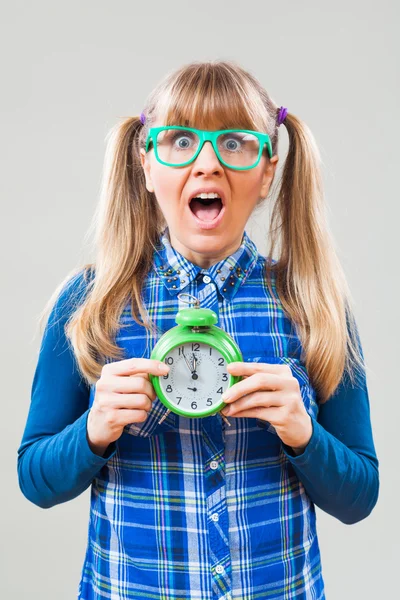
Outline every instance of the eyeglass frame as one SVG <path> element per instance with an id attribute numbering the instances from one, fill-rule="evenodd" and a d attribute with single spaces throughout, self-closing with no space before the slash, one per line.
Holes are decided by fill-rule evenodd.
<path id="1" fill-rule="evenodd" d="M 238 170 L 248 170 L 254 168 L 259 164 L 264 146 L 266 144 L 269 156 L 272 159 L 272 146 L 270 138 L 268 134 L 252 130 L 237 129 L 228 129 L 212 131 L 180 126 L 160 126 L 150 128 L 146 140 L 146 145 L 145 149 L 147 153 L 149 146 L 151 140 L 155 152 L 156 158 L 161 164 L 177 168 L 189 165 L 197 158 L 203 146 L 205 141 L 210 141 L 219 160 L 223 165 L 231 169 Z M 254 134 L 259 140 L 259 151 L 257 160 L 253 165 L 245 167 L 238 167 L 227 164 L 222 158 L 217 147 L 216 140 L 219 134 L 223 133 L 240 132 Z M 187 162 L 176 165 L 161 160 L 158 154 L 157 143 L 153 143 L 157 138 L 159 132 L 164 130 L 177 129 L 194 132 L 199 136 L 200 143 L 198 148 L 192 158 Z"/>

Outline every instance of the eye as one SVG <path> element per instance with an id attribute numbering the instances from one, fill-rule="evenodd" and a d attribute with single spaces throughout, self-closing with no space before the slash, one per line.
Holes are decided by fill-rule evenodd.
<path id="1" fill-rule="evenodd" d="M 219 141 L 223 149 L 229 152 L 237 153 L 242 151 L 243 147 L 243 144 L 240 136 L 230 133 L 231 134 L 226 134 L 221 137 Z"/>
<path id="2" fill-rule="evenodd" d="M 186 148 L 188 147 L 190 142 L 189 141 L 187 137 L 184 137 L 182 136 L 178 138 L 178 146 L 182 148 Z"/>
<path id="3" fill-rule="evenodd" d="M 236 149 L 237 148 L 239 144 L 238 145 L 238 141 L 232 138 L 226 141 L 226 146 L 228 150 L 232 150 L 232 151 Z"/>
<path id="4" fill-rule="evenodd" d="M 184 150 L 188 149 L 193 141 L 193 137 L 189 134 L 180 132 L 178 132 L 173 135 L 172 141 L 177 148 L 180 149 Z"/>

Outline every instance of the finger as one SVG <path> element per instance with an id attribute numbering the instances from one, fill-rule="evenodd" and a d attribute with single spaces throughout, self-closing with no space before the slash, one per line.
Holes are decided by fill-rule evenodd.
<path id="1" fill-rule="evenodd" d="M 146 410 L 144 411 L 148 412 L 152 409 L 152 402 L 150 398 L 145 394 L 124 394 L 114 393 L 110 395 L 111 405 L 113 409 Z"/>
<path id="2" fill-rule="evenodd" d="M 239 413 L 224 413 L 226 417 L 233 418 L 242 418 L 246 417 L 251 418 L 263 418 L 265 409 L 264 407 L 253 407 L 253 408 L 242 411 Z"/>
<path id="3" fill-rule="evenodd" d="M 257 418 L 269 423 L 273 426 L 278 428 L 283 426 L 282 416 L 278 408 L 253 407 L 253 408 L 242 411 L 229 416 L 229 418 Z"/>
<path id="4" fill-rule="evenodd" d="M 236 383 L 222 394 L 222 400 L 225 402 L 232 402 L 241 397 L 258 390 L 271 391 L 282 389 L 282 376 L 270 373 L 261 372 L 254 374 L 246 379 Z"/>
<path id="5" fill-rule="evenodd" d="M 149 374 L 146 372 L 140 372 L 133 374 L 129 375 L 129 377 L 141 377 L 150 381 L 149 378 Z"/>
<path id="6" fill-rule="evenodd" d="M 229 415 L 242 412 L 243 410 L 247 410 L 256 407 L 261 407 L 268 408 L 273 407 L 280 408 L 285 404 L 280 391 L 270 391 L 268 392 L 253 392 L 233 402 L 228 404 L 230 410 L 229 413 L 223 413 Z"/>
<path id="7" fill-rule="evenodd" d="M 124 377 L 118 376 L 113 376 L 101 378 L 96 385 L 97 390 L 104 392 L 125 394 L 134 393 L 144 393 L 150 396 L 154 395 L 154 389 L 150 381 L 141 375 Z"/>
<path id="8" fill-rule="evenodd" d="M 230 373 L 238 375 L 241 374 L 251 375 L 258 372 L 266 372 L 274 374 L 278 374 L 287 373 L 291 374 L 291 370 L 289 365 L 285 364 L 281 364 L 258 362 L 243 362 L 236 361 L 227 364 L 227 369 Z"/>
<path id="9" fill-rule="evenodd" d="M 165 366 L 169 369 L 165 363 L 157 360 L 151 359 L 137 358 L 135 357 L 123 360 L 108 363 L 102 367 L 108 369 L 113 375 L 135 375 L 144 371 L 146 374 L 150 373 L 154 375 L 160 375 L 162 372 L 159 365 Z"/>
<path id="10" fill-rule="evenodd" d="M 121 409 L 116 412 L 115 419 L 115 423 L 118 427 L 118 425 L 127 425 L 144 422 L 148 419 L 148 412 L 144 410 L 138 409 L 137 410 L 133 409 Z"/>

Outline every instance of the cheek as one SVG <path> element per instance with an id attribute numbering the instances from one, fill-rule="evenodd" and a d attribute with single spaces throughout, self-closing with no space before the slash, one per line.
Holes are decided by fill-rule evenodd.
<path id="1" fill-rule="evenodd" d="M 231 176 L 231 180 L 230 185 L 233 193 L 238 197 L 246 197 L 251 198 L 256 197 L 262 185 L 263 175 L 261 169 L 253 169 L 248 171 L 233 173 Z"/>
<path id="2" fill-rule="evenodd" d="M 234 209 L 245 215 L 250 214 L 260 195 L 260 191 L 263 179 L 256 174 L 247 174 L 247 177 L 242 179 L 242 181 L 235 186 L 235 198 L 239 201 L 235 203 L 236 208 Z"/>
<path id="3" fill-rule="evenodd" d="M 259 171 L 254 172 L 251 177 L 249 177 L 246 183 L 246 188 L 251 196 L 258 196 L 260 190 L 263 183 L 263 174 L 260 169 Z"/>
<path id="4" fill-rule="evenodd" d="M 183 185 L 181 176 L 178 177 L 177 174 L 167 167 L 165 170 L 159 170 L 158 168 L 156 173 L 153 172 L 152 179 L 154 187 L 154 191 L 158 202 L 161 208 L 164 213 L 171 213 L 175 211 L 181 200 L 182 189 Z"/>

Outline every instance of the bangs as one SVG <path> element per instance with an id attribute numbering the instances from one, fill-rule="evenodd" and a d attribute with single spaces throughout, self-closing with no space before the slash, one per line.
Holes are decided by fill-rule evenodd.
<path id="1" fill-rule="evenodd" d="M 236 80 L 224 71 L 216 69 L 203 69 L 199 68 L 190 74 L 186 72 L 184 76 L 175 80 L 173 87 L 166 96 L 159 115 L 164 126 L 177 125 L 208 130 L 229 129 L 240 128 L 244 129 L 257 130 L 256 121 L 260 121 L 260 117 L 251 113 L 250 108 L 253 104 L 249 98 L 250 94 L 241 88 Z"/>

